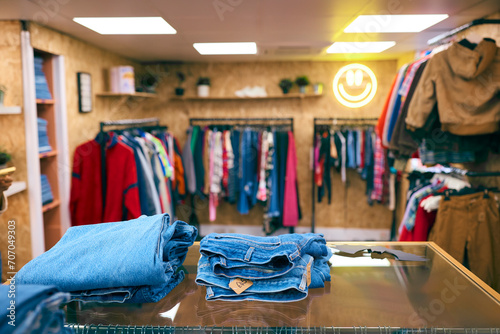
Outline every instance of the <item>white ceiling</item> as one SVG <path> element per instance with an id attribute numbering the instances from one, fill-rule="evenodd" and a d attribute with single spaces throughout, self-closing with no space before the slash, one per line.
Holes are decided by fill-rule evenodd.
<path id="1" fill-rule="evenodd" d="M 500 11 L 500 1 L 496 0 L 213 0 L 0 0 L 0 20 L 17 19 L 35 21 L 126 57 L 141 61 L 238 61 L 261 60 L 327 60 L 350 59 L 394 59 L 403 53 L 425 48 L 428 39 L 476 19 Z M 449 18 L 419 33 L 355 35 L 343 33 L 343 29 L 360 14 L 450 14 Z M 161 16 L 178 31 L 176 35 L 117 36 L 101 35 L 73 22 L 71 18 L 87 16 Z M 354 41 L 396 41 L 397 45 L 379 55 L 328 55 L 325 49 L 335 41 Z M 201 56 L 191 45 L 196 42 L 257 42 L 259 55 L 219 56 Z M 216 9 L 217 5 L 226 11 Z"/>

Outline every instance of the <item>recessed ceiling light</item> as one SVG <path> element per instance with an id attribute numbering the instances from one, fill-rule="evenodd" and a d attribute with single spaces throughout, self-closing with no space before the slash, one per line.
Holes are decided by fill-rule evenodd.
<path id="1" fill-rule="evenodd" d="M 257 54 L 257 48 L 256 43 L 252 42 L 237 42 L 235 43 L 194 43 L 193 46 L 201 55 L 227 55 L 250 54 Z"/>
<path id="2" fill-rule="evenodd" d="M 106 35 L 132 35 L 163 34 L 175 34 L 178 32 L 161 17 L 74 17 L 73 21 L 101 34 Z"/>
<path id="3" fill-rule="evenodd" d="M 327 49 L 326 53 L 379 53 L 386 50 L 390 48 L 397 43 L 393 41 L 378 41 L 376 42 L 335 42 Z"/>
<path id="4" fill-rule="evenodd" d="M 348 27 L 344 29 L 344 33 L 396 33 L 419 32 L 449 17 L 447 14 L 432 14 L 430 15 L 359 15 Z"/>

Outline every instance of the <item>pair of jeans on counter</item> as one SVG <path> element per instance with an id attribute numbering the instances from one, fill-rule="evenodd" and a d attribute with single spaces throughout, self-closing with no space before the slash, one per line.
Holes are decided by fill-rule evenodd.
<path id="1" fill-rule="evenodd" d="M 228 300 L 232 301 L 253 300 L 276 302 L 292 302 L 306 298 L 308 294 L 308 288 L 315 288 L 324 287 L 324 282 L 331 280 L 328 260 L 332 254 L 322 235 L 310 233 L 306 234 L 289 234 L 272 237 L 260 237 L 237 234 L 217 234 L 213 233 L 203 238 L 200 244 L 200 252 L 202 256 L 199 261 L 196 283 L 207 287 L 206 300 Z M 253 284 L 239 295 L 229 287 L 230 282 L 237 278 L 250 280 Z M 308 287 L 308 275 L 311 281 Z"/>
<path id="2" fill-rule="evenodd" d="M 178 271 L 186 256 L 188 249 L 193 243 L 197 235 L 197 229 L 181 221 L 171 222 L 168 214 L 162 215 L 144 216 L 128 221 L 71 227 L 53 248 L 26 264 L 15 276 L 17 283 L 30 284 L 55 285 L 63 291 L 71 292 L 71 300 L 102 302 L 118 302 L 139 303 L 156 302 L 165 297 L 184 277 L 184 271 Z"/>
<path id="3" fill-rule="evenodd" d="M 69 301 L 69 294 L 61 292 L 55 286 L 26 285 L 16 284 L 11 287 L 10 285 L 0 285 L 0 333 L 4 334 L 11 333 L 18 334 L 30 333 L 39 334 L 48 334 L 73 333 L 72 329 L 64 327 L 65 319 L 65 315 L 61 305 Z"/>

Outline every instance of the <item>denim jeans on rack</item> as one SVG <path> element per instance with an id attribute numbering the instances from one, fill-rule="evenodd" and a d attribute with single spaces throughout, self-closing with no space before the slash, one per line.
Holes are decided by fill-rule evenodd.
<path id="1" fill-rule="evenodd" d="M 14 291 L 7 285 L 0 285 L 0 333 L 5 334 L 9 333 L 20 334 L 30 333 L 39 334 L 49 334 L 74 333 L 71 329 L 64 327 L 65 319 L 65 315 L 61 305 L 69 301 L 69 294 L 61 292 L 55 286 L 25 285 L 21 285 L 16 282 Z"/>
<path id="2" fill-rule="evenodd" d="M 171 222 L 169 214 L 148 216 L 142 216 L 134 220 L 112 223 L 108 223 L 71 227 L 53 248 L 26 264 L 16 275 L 17 283 L 32 284 L 55 285 L 63 291 L 71 292 L 72 300 L 87 300 L 109 302 L 130 302 L 139 303 L 159 301 L 184 278 L 183 272 L 177 272 L 185 259 L 188 249 L 193 243 L 197 235 L 197 229 L 181 221 Z"/>

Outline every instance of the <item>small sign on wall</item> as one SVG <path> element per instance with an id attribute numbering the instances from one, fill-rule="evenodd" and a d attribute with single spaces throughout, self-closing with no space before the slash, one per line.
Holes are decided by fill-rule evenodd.
<path id="1" fill-rule="evenodd" d="M 77 75 L 78 97 L 79 97 L 79 112 L 86 113 L 92 111 L 92 92 L 91 77 L 90 73 L 78 72 Z"/>

